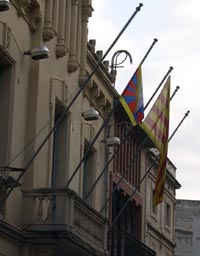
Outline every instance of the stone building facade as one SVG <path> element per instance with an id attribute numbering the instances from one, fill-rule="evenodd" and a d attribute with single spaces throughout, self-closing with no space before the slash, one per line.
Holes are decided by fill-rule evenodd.
<path id="1" fill-rule="evenodd" d="M 175 227 L 176 243 L 175 256 L 195 256 L 199 255 L 200 247 L 200 213 L 200 201 L 194 200 L 185 200 L 179 199 L 176 201 L 175 222 Z"/>
<path id="2" fill-rule="evenodd" d="M 112 84 L 113 78 L 109 71 L 109 62 L 103 61 L 91 78 L 90 75 L 102 57 L 102 51 L 95 51 L 95 40 L 88 40 L 87 36 L 88 28 L 88 22 L 93 10 L 91 0 L 11 0 L 3 2 L 10 5 L 8 11 L 0 11 L 0 175 L 0 255 L 7 256 L 81 255 L 86 256 L 95 255 L 120 255 L 148 256 L 155 255 L 155 250 L 160 256 L 158 248 L 163 246 L 164 236 L 159 240 L 157 230 L 152 228 L 155 218 L 150 218 L 151 190 L 156 177 L 150 176 L 149 186 L 142 184 L 118 222 L 117 236 L 110 237 L 110 226 L 117 212 L 125 201 L 131 194 L 131 190 L 137 186 L 146 169 L 148 163 L 146 153 L 148 144 L 138 156 L 136 163 L 123 179 L 116 196 L 110 201 L 105 211 L 101 210 L 113 187 L 118 181 L 126 166 L 111 163 L 105 174 L 101 177 L 92 193 L 88 196 L 90 189 L 105 167 L 110 156 L 115 149 L 107 149 L 108 129 L 111 124 L 123 140 L 123 131 L 129 128 L 128 119 L 122 109 L 117 109 L 115 115 L 110 117 L 109 122 L 98 136 L 92 146 L 90 145 L 113 107 L 114 102 L 119 96 Z M 118 158 L 119 162 L 125 159 L 126 152 L 132 153 L 136 152 L 138 146 L 144 135 L 140 128 L 135 135 L 128 139 L 129 146 L 125 145 L 121 153 L 122 158 Z M 176 183 L 175 179 L 169 175 L 166 190 L 166 200 L 171 207 L 171 215 L 173 215 Z M 174 222 L 170 219 L 170 228 L 166 227 L 167 237 L 167 245 L 174 246 L 173 226 Z M 95 120 L 88 120 L 85 115 L 91 108 L 95 114 Z M 159 216 L 163 215 L 165 210 L 159 210 Z M 87 87 L 82 87 L 87 80 Z M 120 129 L 119 122 L 124 123 Z M 120 201 L 116 200 L 119 196 Z"/>
<path id="3" fill-rule="evenodd" d="M 100 180 L 88 202 L 84 200 L 89 188 L 104 167 L 105 145 L 102 141 L 106 138 L 104 129 L 92 147 L 79 170 L 67 186 L 69 180 L 110 110 L 117 95 L 111 84 L 107 66 L 102 63 L 95 75 L 89 80 L 86 88 L 80 92 L 81 86 L 101 58 L 94 51 L 94 41 L 88 43 L 87 34 L 87 24 L 93 10 L 90 0 L 24 0 L 10 0 L 10 10 L 0 12 L 0 116 L 1 120 L 0 129 L 0 177 L 1 185 L 0 251 L 1 255 L 97 255 L 107 255 L 107 234 L 108 222 L 106 218 L 98 213 L 103 203 L 108 183 L 104 177 Z M 99 112 L 98 120 L 90 121 L 84 119 L 84 113 L 92 109 Z M 72 100 L 79 91 L 78 97 L 67 111 L 66 110 Z M 47 55 L 46 47 L 50 54 L 49 58 L 39 59 L 42 54 Z M 32 53 L 40 50 L 37 57 Z M 41 146 L 47 137 L 46 142 Z"/>
<path id="4" fill-rule="evenodd" d="M 175 248 L 175 218 L 176 196 L 176 189 L 179 189 L 181 186 L 176 179 L 176 168 L 168 158 L 167 167 L 167 173 L 165 185 L 164 199 L 162 203 L 153 208 L 153 193 L 155 186 L 156 174 L 158 163 L 156 159 L 158 155 L 158 151 L 155 149 L 151 149 L 147 151 L 147 163 L 146 168 L 151 170 L 150 171 L 145 181 L 146 186 L 145 195 L 146 200 L 145 209 L 145 232 L 145 243 L 154 250 L 155 250 L 157 255 L 164 256 L 174 256 Z"/>

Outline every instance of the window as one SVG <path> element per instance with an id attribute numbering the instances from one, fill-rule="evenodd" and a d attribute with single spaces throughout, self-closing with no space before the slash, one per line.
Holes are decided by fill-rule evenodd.
<path id="1" fill-rule="evenodd" d="M 0 121 L 0 166 L 6 166 L 9 158 L 9 141 L 11 129 L 12 116 L 12 80 L 13 66 L 2 53 L 0 52 L 1 59 L 0 62 Z"/>
<path id="2" fill-rule="evenodd" d="M 166 203 L 165 206 L 165 213 L 166 225 L 170 227 L 171 219 L 171 209 L 170 204 Z"/>
<path id="3" fill-rule="evenodd" d="M 7 166 L 10 159 L 10 141 L 12 128 L 13 102 L 13 97 L 14 85 L 13 80 L 14 76 L 13 76 L 15 69 L 15 65 L 14 67 L 15 62 L 9 54 L 8 56 L 3 48 L 0 48 L 0 166 L 2 167 Z M 0 203 L 4 198 L 7 191 L 7 186 L 5 178 L 8 178 L 6 173 L 0 169 Z M 0 218 L 5 215 L 5 209 L 6 201 L 0 209 Z M 4 36 L 1 34 L 2 38 Z"/>
<path id="4" fill-rule="evenodd" d="M 116 126 L 115 136 L 119 137 L 121 141 L 121 144 L 120 149 L 117 156 L 114 161 L 114 172 L 120 174 L 125 177 L 126 181 L 127 181 L 132 185 L 135 187 L 139 188 L 140 180 L 140 173 L 141 165 L 140 167 L 141 159 L 141 150 L 138 150 L 140 146 L 139 140 L 138 140 L 137 136 L 131 135 L 129 134 L 132 126 L 128 123 L 117 123 Z M 125 143 L 123 142 L 126 136 L 127 136 Z M 128 137 L 127 134 L 128 134 L 130 135 Z"/>
<path id="5" fill-rule="evenodd" d="M 86 198 L 91 188 L 94 183 L 95 175 L 95 150 L 93 149 L 91 149 L 89 153 L 87 155 L 84 161 L 83 168 L 83 181 L 82 194 L 83 198 Z M 84 147 L 84 156 L 86 152 L 87 152 L 89 147 L 89 143 L 86 141 L 85 140 Z M 93 190 L 89 197 L 88 197 L 87 201 L 88 203 L 92 204 L 92 202 L 94 190 Z"/>
<path id="6" fill-rule="evenodd" d="M 58 187 L 62 186 L 63 187 L 66 183 L 68 176 L 67 168 L 68 164 L 68 120 L 67 116 L 65 116 L 60 123 L 56 128 L 54 132 L 53 147 L 53 153 L 52 174 L 52 186 L 54 187 Z M 56 123 L 64 110 L 64 106 L 61 102 L 57 100 L 55 106 L 55 115 L 54 122 Z"/>
<path id="7" fill-rule="evenodd" d="M 152 205 L 151 203 L 152 207 L 152 213 L 156 215 L 157 215 L 157 206 L 155 207 L 153 207 L 153 196 L 155 191 L 156 190 L 152 189 L 152 200 L 151 201 Z"/>
<path id="8" fill-rule="evenodd" d="M 119 232 L 120 233 L 122 231 L 126 231 L 126 233 L 133 235 L 136 239 L 140 240 L 141 238 L 141 213 L 141 207 L 136 205 L 133 200 L 132 202 L 129 202 L 127 206 L 121 214 L 120 219 L 119 217 L 115 226 L 115 231 Z M 129 197 L 130 196 L 124 196 L 123 190 L 119 190 L 114 193 L 112 200 L 112 221 L 114 221 L 116 217 L 119 213 L 122 208 L 127 201 Z"/>

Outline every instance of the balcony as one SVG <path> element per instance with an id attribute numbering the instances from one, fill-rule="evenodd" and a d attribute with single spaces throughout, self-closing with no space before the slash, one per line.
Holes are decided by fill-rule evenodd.
<path id="1" fill-rule="evenodd" d="M 68 189 L 44 188 L 40 189 L 23 189 L 23 196 L 24 197 L 23 204 L 23 223 L 22 227 L 25 232 L 28 233 L 34 237 L 38 234 L 42 237 L 52 237 L 52 240 L 48 240 L 50 244 L 55 242 L 59 236 L 59 248 L 60 246 L 60 242 L 65 249 L 65 253 L 73 253 L 73 255 L 90 255 L 95 253 L 95 255 L 107 255 L 107 226 L 108 224 L 105 218 L 104 218 L 84 201 L 74 192 Z"/>
<path id="2" fill-rule="evenodd" d="M 125 231 L 120 231 L 122 232 L 116 231 L 118 232 L 112 232 L 112 245 L 111 256 L 156 256 L 156 252 L 151 249 L 148 247 L 143 243 L 136 239 L 130 234 L 129 234 Z"/>

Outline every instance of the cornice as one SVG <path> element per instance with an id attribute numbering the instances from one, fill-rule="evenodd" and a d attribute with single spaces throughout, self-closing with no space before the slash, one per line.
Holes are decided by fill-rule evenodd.
<path id="1" fill-rule="evenodd" d="M 0 232 L 2 236 L 8 237 L 15 240 L 16 241 L 20 243 L 24 243 L 22 242 L 24 241 L 26 236 L 24 232 L 18 228 L 14 226 L 9 224 L 5 221 L 2 218 L 0 221 L 0 230 L 1 230 Z"/>
<path id="2" fill-rule="evenodd" d="M 157 236 L 168 244 L 169 244 L 174 248 L 176 245 L 175 241 L 172 241 L 171 239 L 164 235 L 164 233 L 160 231 L 149 221 L 148 220 L 147 224 L 150 230 L 152 230 Z"/>
<path id="3" fill-rule="evenodd" d="M 135 188 L 125 180 L 124 180 L 120 183 L 119 188 L 124 192 L 124 196 L 125 195 L 131 196 L 133 192 L 134 189 L 135 191 Z M 134 200 L 137 206 L 138 205 L 143 206 L 144 202 L 144 201 L 141 195 L 140 191 L 136 191 L 134 195 L 132 196 L 132 200 Z M 117 184 L 118 184 L 120 179 L 121 179 L 121 175 L 115 174 L 117 173 L 112 173 L 112 178 L 114 183 Z"/>
<path id="4" fill-rule="evenodd" d="M 96 74 L 101 81 L 102 83 L 102 85 L 104 85 L 107 91 L 110 93 L 111 97 L 116 98 L 120 97 L 119 96 L 119 94 L 116 89 L 112 86 L 111 82 L 112 78 L 105 66 L 104 67 L 103 62 L 98 69 L 97 68 Z M 87 59 L 88 63 L 91 67 L 95 67 L 96 66 L 98 62 L 97 55 L 90 50 L 88 48 L 87 55 Z"/>
<path id="5" fill-rule="evenodd" d="M 92 8 L 91 1 L 92 0 L 83 0 L 82 9 L 82 13 L 84 17 L 83 18 L 87 21 L 88 18 L 92 16 L 92 12 L 95 10 Z"/>

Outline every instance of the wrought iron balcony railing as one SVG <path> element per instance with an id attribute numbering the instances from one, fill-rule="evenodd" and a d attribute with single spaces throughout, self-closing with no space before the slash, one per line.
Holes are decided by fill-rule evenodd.
<path id="1" fill-rule="evenodd" d="M 156 256 L 156 252 L 151 249 L 143 243 L 133 237 L 132 235 L 125 231 L 115 231 L 111 233 L 111 239 L 112 243 L 111 248 L 111 256 Z"/>

